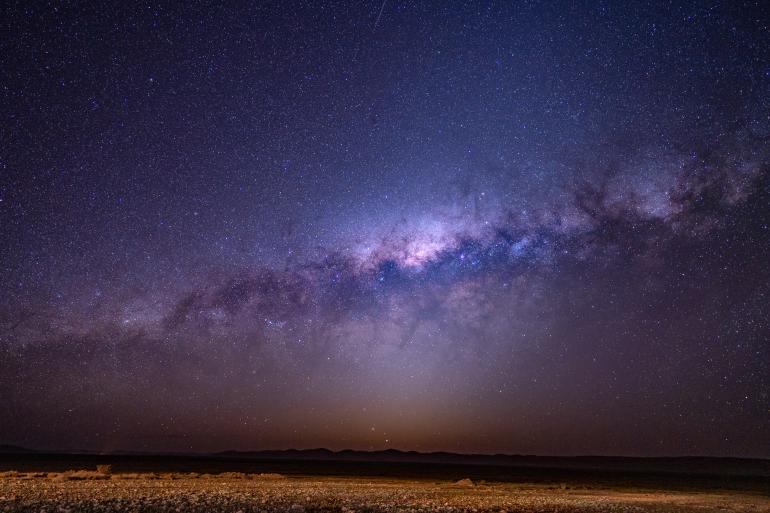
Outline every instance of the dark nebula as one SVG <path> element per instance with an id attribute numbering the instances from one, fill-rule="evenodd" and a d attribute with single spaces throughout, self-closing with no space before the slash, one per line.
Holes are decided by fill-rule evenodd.
<path id="1" fill-rule="evenodd" d="M 208 3 L 6 2 L 0 17 L 0 442 L 42 449 L 176 451 L 320 447 L 557 454 L 770 456 L 770 11 L 766 2 L 283 2 L 216 6 Z"/>

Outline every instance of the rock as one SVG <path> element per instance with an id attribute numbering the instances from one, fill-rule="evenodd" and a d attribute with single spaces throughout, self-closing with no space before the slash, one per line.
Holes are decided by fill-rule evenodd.
<path id="1" fill-rule="evenodd" d="M 106 464 L 100 464 L 102 465 L 97 465 L 97 469 L 96 471 L 101 474 L 106 474 L 108 475 L 112 473 L 112 465 Z"/>
<path id="2" fill-rule="evenodd" d="M 467 478 L 463 478 L 454 483 L 456 484 L 454 485 L 461 486 L 466 486 L 471 487 L 475 486 L 475 485 L 471 479 Z"/>

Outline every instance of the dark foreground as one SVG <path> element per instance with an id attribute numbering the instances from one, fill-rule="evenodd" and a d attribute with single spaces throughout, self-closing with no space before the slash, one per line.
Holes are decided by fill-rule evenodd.
<path id="1" fill-rule="evenodd" d="M 712 512 L 770 512 L 770 498 L 758 494 L 730 491 L 686 492 L 622 489 L 585 488 L 507 483 L 459 483 L 409 480 L 301 477 L 284 478 L 274 475 L 227 475 L 219 477 L 174 474 L 158 475 L 125 474 L 93 479 L 81 474 L 25 475 L 7 476 L 0 479 L 0 511 L 67 512 L 282 512 L 299 513 L 315 511 L 347 513 L 354 511 L 363 512 L 542 512 Z"/>
<path id="2" fill-rule="evenodd" d="M 318 511 L 333 513 L 372 512 L 543 512 L 770 512 L 770 485 L 765 462 L 673 462 L 597 460 L 522 461 L 520 466 L 390 462 L 285 461 L 214 457 L 206 458 L 80 455 L 0 455 L 0 512 L 28 511 L 41 512 L 279 512 L 300 513 Z M 112 468 L 96 471 L 96 464 L 112 464 Z"/>

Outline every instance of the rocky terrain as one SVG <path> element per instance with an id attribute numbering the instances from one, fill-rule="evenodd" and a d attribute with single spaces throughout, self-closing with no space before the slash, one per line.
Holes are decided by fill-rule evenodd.
<path id="1" fill-rule="evenodd" d="M 711 512 L 770 512 L 770 498 L 758 493 L 712 490 L 707 492 L 575 487 L 562 483 L 549 485 L 539 484 L 476 482 L 469 478 L 456 481 L 423 481 L 406 479 L 317 477 L 285 477 L 279 474 L 112 473 L 108 470 L 96 471 L 81 471 L 24 473 L 8 472 L 0 474 L 0 511 L 53 513 L 100 512 L 277 512 L 300 513 L 317 511 L 341 513 L 364 512 L 503 512 Z"/>

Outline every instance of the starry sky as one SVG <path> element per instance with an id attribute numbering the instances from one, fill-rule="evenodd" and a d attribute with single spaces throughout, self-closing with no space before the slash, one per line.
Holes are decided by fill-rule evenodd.
<path id="1" fill-rule="evenodd" d="M 9 2 L 2 7 L 0 54 L 0 442 L 54 450 L 215 451 L 313 447 L 537 454 L 770 456 L 770 9 L 764 1 L 656 2 L 424 2 L 377 0 L 356 2 L 109 3 Z"/>

